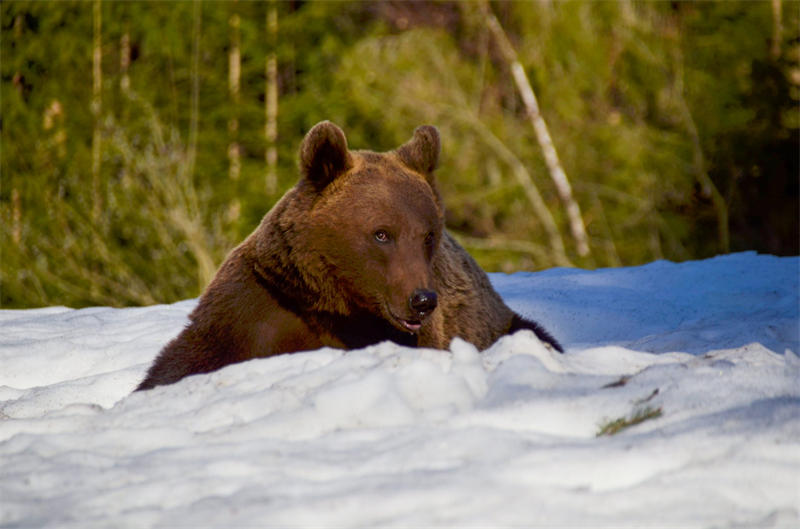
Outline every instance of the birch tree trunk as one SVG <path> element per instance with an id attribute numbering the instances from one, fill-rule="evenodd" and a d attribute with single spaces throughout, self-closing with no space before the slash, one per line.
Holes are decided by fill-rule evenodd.
<path id="1" fill-rule="evenodd" d="M 20 194 L 17 188 L 13 187 L 11 192 L 12 212 L 12 223 L 11 230 L 12 240 L 16 245 L 20 245 L 22 233 L 21 212 L 21 205 Z"/>
<path id="2" fill-rule="evenodd" d="M 186 170 L 182 177 L 185 180 L 193 178 L 196 159 L 198 138 L 199 102 L 199 71 L 200 41 L 202 22 L 202 3 L 198 0 L 194 0 L 192 14 L 192 49 L 190 74 L 191 82 L 191 100 L 189 134 L 189 141 L 187 153 L 187 164 L 180 166 Z"/>
<path id="3" fill-rule="evenodd" d="M 542 223 L 542 227 L 548 236 L 551 252 L 551 258 L 560 266 L 573 266 L 566 254 L 565 248 L 555 221 L 552 216 L 525 166 L 508 147 L 489 130 L 476 116 L 470 124 L 481 136 L 487 144 L 494 150 L 496 155 L 509 165 L 518 183 L 522 188 L 532 207 L 534 212 Z"/>
<path id="4" fill-rule="evenodd" d="M 92 154 L 92 218 L 96 226 L 101 215 L 103 207 L 100 172 L 101 166 L 101 122 L 100 124 L 102 105 L 102 40 L 101 36 L 102 20 L 102 8 L 100 0 L 95 0 L 93 7 L 93 37 L 92 70 L 92 97 L 90 106 L 93 119 Z"/>
<path id="5" fill-rule="evenodd" d="M 129 70 L 131 58 L 130 35 L 128 24 L 126 24 L 125 32 L 123 34 L 120 39 L 120 88 L 123 93 L 127 95 L 130 90 L 130 81 Z"/>
<path id="6" fill-rule="evenodd" d="M 510 70 L 516 86 L 525 107 L 527 116 L 530 120 L 543 153 L 548 170 L 561 200 L 565 206 L 571 233 L 575 241 L 577 253 L 584 258 L 590 254 L 587 235 L 579 206 L 572 193 L 572 189 L 566 174 L 562 166 L 546 124 L 541 114 L 537 99 L 521 63 L 504 30 L 488 5 L 484 3 L 484 10 L 489 30 Z"/>
<path id="7" fill-rule="evenodd" d="M 126 22 L 124 32 L 120 38 L 120 53 L 119 57 L 120 79 L 120 91 L 125 97 L 126 103 L 122 109 L 121 114 L 122 121 L 126 121 L 130 118 L 129 105 L 131 95 L 129 70 L 131 59 L 130 26 Z M 125 190 L 131 188 L 131 176 L 127 166 L 123 166 L 120 170 L 120 183 Z"/>
<path id="8" fill-rule="evenodd" d="M 241 62 L 240 39 L 240 16 L 235 13 L 230 16 L 229 21 L 231 33 L 231 44 L 229 52 L 229 74 L 228 78 L 229 92 L 231 98 L 233 110 L 232 115 L 228 122 L 230 141 L 228 150 L 229 164 L 229 178 L 234 181 L 239 181 L 241 171 L 240 148 L 238 142 L 238 135 L 239 125 L 238 114 L 240 94 Z"/>
<path id="9" fill-rule="evenodd" d="M 270 49 L 266 62 L 265 111 L 265 128 L 266 150 L 265 154 L 266 170 L 265 184 L 268 195 L 274 195 L 277 190 L 277 163 L 278 159 L 277 148 L 278 85 L 277 73 L 277 55 L 276 51 L 278 26 L 278 16 L 276 2 L 272 0 L 268 7 L 266 19 L 268 38 Z"/>
<path id="10" fill-rule="evenodd" d="M 782 4 L 781 0 L 772 0 L 773 28 L 773 34 L 771 46 L 771 55 L 774 60 L 779 60 L 781 53 L 781 46 L 783 37 Z"/>

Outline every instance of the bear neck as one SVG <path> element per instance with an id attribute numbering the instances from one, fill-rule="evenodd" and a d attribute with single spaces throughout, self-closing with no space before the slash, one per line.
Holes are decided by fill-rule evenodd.
<path id="1" fill-rule="evenodd" d="M 313 201 L 305 190 L 297 186 L 285 195 L 264 218 L 259 226 L 244 244 L 249 247 L 248 252 L 261 283 L 280 304 L 299 315 L 315 312 L 324 312 L 349 316 L 359 310 L 353 301 L 342 294 L 342 285 L 338 284 L 336 276 L 312 249 L 306 249 L 302 230 L 298 226 L 298 222 L 311 208 Z"/>
<path id="2" fill-rule="evenodd" d="M 275 214 L 277 210 L 286 208 L 282 199 L 265 218 L 257 229 L 245 243 L 251 247 L 250 255 L 258 282 L 264 288 L 285 308 L 301 316 L 321 308 L 320 305 L 325 305 L 326 294 L 313 280 L 309 281 L 309 274 L 301 271 L 301 265 L 292 258 L 293 249 L 288 230 L 280 222 L 280 216 Z M 332 306 L 324 308 L 338 313 L 343 307 Z M 274 220 L 269 217 L 279 217 Z"/>

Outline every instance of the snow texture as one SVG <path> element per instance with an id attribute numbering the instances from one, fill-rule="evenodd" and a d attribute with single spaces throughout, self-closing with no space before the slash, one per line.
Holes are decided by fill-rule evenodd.
<path id="1" fill-rule="evenodd" d="M 250 361 L 153 390 L 131 394 L 156 354 L 185 324 L 195 301 L 142 308 L 0 310 L 0 527 L 71 528 L 222 527 L 704 527 L 800 527 L 800 335 L 798 309 L 799 259 L 745 253 L 680 264 L 661 261 L 638 267 L 590 271 L 566 269 L 490 277 L 511 307 L 541 323 L 566 345 L 564 356 L 548 350 L 527 330 L 505 338 L 483 353 L 457 339 L 447 351 L 406 348 L 387 343 L 352 351 L 327 349 Z M 612 436 L 597 436 L 603 425 L 639 412 L 651 417 Z"/>

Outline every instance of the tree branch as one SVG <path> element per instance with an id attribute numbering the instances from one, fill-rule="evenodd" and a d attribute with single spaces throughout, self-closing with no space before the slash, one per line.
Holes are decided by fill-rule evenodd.
<path id="1" fill-rule="evenodd" d="M 484 2 L 483 7 L 489 29 L 509 68 L 519 93 L 525 106 L 527 115 L 531 122 L 551 177 L 555 185 L 560 198 L 565 206 L 572 235 L 575 240 L 578 254 L 583 257 L 590 255 L 588 239 L 579 206 L 573 196 L 570 184 L 559 158 L 546 124 L 541 114 L 535 94 L 514 49 L 502 27 L 488 5 Z"/>

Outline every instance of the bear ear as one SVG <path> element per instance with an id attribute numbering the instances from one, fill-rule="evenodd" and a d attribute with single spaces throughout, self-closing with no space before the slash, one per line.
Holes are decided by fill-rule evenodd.
<path id="1" fill-rule="evenodd" d="M 352 162 L 344 132 L 336 125 L 328 121 L 322 121 L 313 127 L 306 135 L 302 143 L 300 151 L 300 166 L 302 177 L 310 182 L 320 191 L 338 176 L 352 167 Z"/>
<path id="2" fill-rule="evenodd" d="M 433 126 L 425 125 L 417 128 L 414 132 L 413 138 L 403 145 L 396 149 L 396 153 L 404 164 L 408 167 L 428 177 L 432 176 L 433 171 L 437 168 L 440 149 L 440 138 L 438 130 Z"/>

